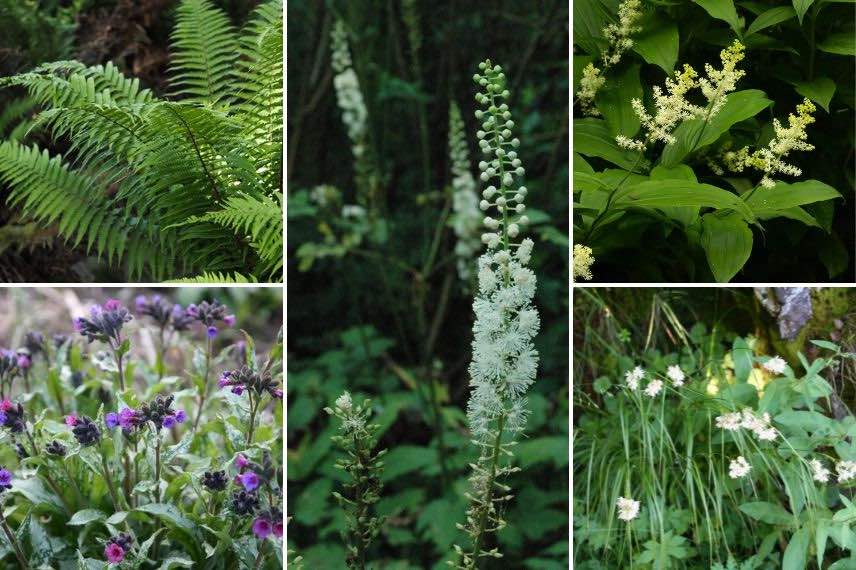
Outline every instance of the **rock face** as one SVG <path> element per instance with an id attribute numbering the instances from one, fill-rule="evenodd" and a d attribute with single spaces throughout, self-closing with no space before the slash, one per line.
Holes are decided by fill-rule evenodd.
<path id="1" fill-rule="evenodd" d="M 767 311 L 776 318 L 782 340 L 790 341 L 796 338 L 800 331 L 809 321 L 813 315 L 810 289 L 803 287 L 780 287 L 776 288 L 755 288 L 755 294 Z"/>

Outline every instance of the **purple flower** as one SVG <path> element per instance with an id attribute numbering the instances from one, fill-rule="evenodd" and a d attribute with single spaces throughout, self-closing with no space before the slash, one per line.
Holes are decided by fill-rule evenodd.
<path id="1" fill-rule="evenodd" d="M 108 561 L 112 564 L 116 564 L 121 563 L 124 559 L 125 555 L 125 551 L 122 547 L 115 543 L 109 543 L 105 548 L 104 554 Z"/>
<path id="2" fill-rule="evenodd" d="M 278 538 L 282 538 L 283 537 L 284 529 L 282 521 L 280 520 L 281 521 L 276 521 L 273 526 L 273 531 L 274 535 Z"/>
<path id="3" fill-rule="evenodd" d="M 18 354 L 17 359 L 17 363 L 18 367 L 25 370 L 29 368 L 31 364 L 31 360 L 28 354 Z"/>
<path id="4" fill-rule="evenodd" d="M 221 375 L 218 381 L 218 386 L 221 388 L 231 385 L 231 371 L 224 371 Z"/>
<path id="5" fill-rule="evenodd" d="M 244 386 L 239 384 L 232 387 L 231 391 L 235 394 L 241 396 L 244 390 Z"/>
<path id="6" fill-rule="evenodd" d="M 12 484 L 11 484 L 13 476 L 11 472 L 4 468 L 0 468 L 0 489 L 4 489 L 3 490 L 11 488 Z"/>
<path id="7" fill-rule="evenodd" d="M 79 333 L 82 331 L 83 325 L 83 320 L 81 317 L 77 317 L 72 320 L 74 330 Z"/>
<path id="8" fill-rule="evenodd" d="M 182 423 L 186 421 L 187 417 L 185 411 L 182 409 L 178 409 L 175 413 L 175 419 L 177 423 Z"/>
<path id="9" fill-rule="evenodd" d="M 73 427 L 77 425 L 78 421 L 77 417 L 73 414 L 71 415 L 66 416 L 65 420 L 65 424 L 70 427 Z"/>
<path id="10" fill-rule="evenodd" d="M 208 338 L 212 339 L 216 337 L 218 333 L 218 329 L 214 326 L 209 326 L 207 329 L 207 334 Z"/>
<path id="11" fill-rule="evenodd" d="M 196 304 L 190 304 L 186 309 L 186 314 L 192 317 L 194 317 L 198 315 L 198 308 Z"/>
<path id="12" fill-rule="evenodd" d="M 122 307 L 121 303 L 118 299 L 110 298 L 104 303 L 103 308 L 108 311 L 113 311 L 117 310 Z"/>
<path id="13" fill-rule="evenodd" d="M 252 491 L 258 488 L 260 483 L 260 479 L 256 473 L 252 471 L 247 471 L 237 476 L 242 486 L 248 491 Z"/>
<path id="14" fill-rule="evenodd" d="M 243 454 L 238 454 L 235 459 L 235 464 L 241 471 L 248 466 L 250 462 Z"/>
<path id="15" fill-rule="evenodd" d="M 6 423 L 7 419 L 7 415 L 4 411 L 0 411 L 0 425 L 2 425 Z"/>
<path id="16" fill-rule="evenodd" d="M 265 540 L 273 531 L 271 522 L 264 518 L 257 518 L 254 522 L 252 526 L 253 533 L 260 539 Z"/>
<path id="17" fill-rule="evenodd" d="M 110 412 L 105 415 L 104 421 L 108 429 L 114 429 L 118 426 L 120 422 L 118 414 L 114 412 Z"/>
<path id="18" fill-rule="evenodd" d="M 118 415 L 118 421 L 123 430 L 127 430 L 129 431 L 135 427 L 136 427 L 138 418 L 137 413 L 134 409 L 125 407 L 121 410 Z"/>
<path id="19" fill-rule="evenodd" d="M 231 327 L 235 325 L 236 320 L 236 316 L 232 314 L 228 315 L 226 315 L 223 319 L 223 320 L 227 326 Z"/>
<path id="20" fill-rule="evenodd" d="M 163 418 L 163 423 L 162 421 L 163 428 L 164 428 L 168 429 L 173 427 L 176 423 L 176 419 L 174 415 L 168 415 Z"/>
<path id="21" fill-rule="evenodd" d="M 137 313 L 141 313 L 147 305 L 148 301 L 147 297 L 143 295 L 138 295 L 135 299 L 135 306 Z"/>

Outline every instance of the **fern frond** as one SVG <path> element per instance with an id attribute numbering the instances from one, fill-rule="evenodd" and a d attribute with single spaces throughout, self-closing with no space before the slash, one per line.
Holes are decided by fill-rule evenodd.
<path id="1" fill-rule="evenodd" d="M 20 206 L 26 215 L 43 224 L 56 224 L 60 235 L 74 246 L 85 244 L 85 251 L 92 251 L 109 262 L 118 263 L 124 259 L 128 262 L 131 276 L 140 276 L 145 269 L 154 275 L 163 275 L 169 253 L 158 241 L 156 232 L 141 221 L 134 221 L 124 218 L 107 197 L 104 189 L 96 179 L 69 169 L 60 156 L 52 157 L 34 145 L 30 147 L 13 142 L 5 142 L 0 145 L 0 182 L 6 182 L 12 189 L 9 198 L 9 204 Z"/>
<path id="2" fill-rule="evenodd" d="M 20 140 L 21 136 L 32 126 L 32 122 L 28 117 L 37 104 L 34 100 L 28 97 L 21 97 L 8 102 L 0 113 L 0 136 L 8 131 L 8 138 L 11 140 Z"/>
<path id="3" fill-rule="evenodd" d="M 167 281 L 167 283 L 196 284 L 211 284 L 216 283 L 229 284 L 258 283 L 252 276 L 245 276 L 239 273 L 228 274 L 218 273 L 213 273 L 205 272 L 198 276 Z"/>
<path id="4" fill-rule="evenodd" d="M 253 19 L 245 28 L 237 74 L 240 79 L 238 98 L 235 113 L 237 121 L 242 127 L 245 140 L 251 141 L 253 147 L 250 155 L 256 164 L 267 189 L 268 196 L 281 188 L 283 139 L 283 35 L 282 0 L 274 0 L 261 5 L 256 11 Z"/>
<path id="5" fill-rule="evenodd" d="M 233 30 L 225 13 L 215 7 L 207 0 L 184 0 L 177 9 L 177 24 L 172 36 L 173 53 L 171 73 L 174 74 L 172 82 L 176 94 L 189 96 L 189 100 L 214 105 L 222 101 L 228 101 L 234 82 L 234 68 L 238 50 L 238 44 Z"/>

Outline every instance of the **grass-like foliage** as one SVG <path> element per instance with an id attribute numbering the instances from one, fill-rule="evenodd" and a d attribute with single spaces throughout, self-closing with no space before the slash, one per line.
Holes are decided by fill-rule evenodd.
<path id="1" fill-rule="evenodd" d="M 856 450 L 850 438 L 856 421 L 851 413 L 843 411 L 831 382 L 855 355 L 828 341 L 812 341 L 813 359 L 798 352 L 791 366 L 782 357 L 765 355 L 766 340 L 728 334 L 700 323 L 686 331 L 668 303 L 654 303 L 650 322 L 664 319 L 674 342 L 674 351 L 661 351 L 651 342 L 651 326 L 647 340 L 633 338 L 618 320 L 579 336 L 578 357 L 586 354 L 585 377 L 578 378 L 576 409 L 579 427 L 574 446 L 574 517 L 575 567 L 587 570 L 610 568 L 727 568 L 756 569 L 852 568 L 856 541 L 849 524 L 856 511 L 849 497 L 856 479 Z M 627 307 L 600 304 L 597 296 L 585 295 L 580 314 L 614 309 L 620 315 Z"/>
<path id="2" fill-rule="evenodd" d="M 136 297 L 133 311 L 114 298 L 92 307 L 86 315 L 58 325 L 52 315 L 49 329 L 33 330 L 23 324 L 8 332 L 15 343 L 0 352 L 0 528 L 5 536 L 0 552 L 1 568 L 69 568 L 135 570 L 160 568 L 261 569 L 282 568 L 282 462 L 281 406 L 282 336 L 256 339 L 234 325 L 275 334 L 263 316 L 282 307 L 265 307 L 263 295 L 233 314 L 221 302 L 204 300 L 182 307 L 156 295 Z M 62 311 L 30 296 L 19 298 L 39 320 Z M 1 302 L 19 315 L 15 301 L 5 297 Z M 250 307 L 258 320 L 244 316 Z M 130 301 L 130 290 L 119 295 Z"/>
<path id="3" fill-rule="evenodd" d="M 171 98 L 158 98 L 134 79 L 123 76 L 113 64 L 89 67 L 73 60 L 44 64 L 30 72 L 3 79 L 0 85 L 24 87 L 43 109 L 36 123 L 69 145 L 65 156 L 52 156 L 37 146 L 11 141 L 0 144 L 0 180 L 12 187 L 8 201 L 42 224 L 56 224 L 64 239 L 112 263 L 125 265 L 129 278 L 167 279 L 222 276 L 229 280 L 282 280 L 282 2 L 273 0 L 260 5 L 242 31 L 233 30 L 226 15 L 206 0 L 185 0 L 178 6 L 173 42 Z"/>

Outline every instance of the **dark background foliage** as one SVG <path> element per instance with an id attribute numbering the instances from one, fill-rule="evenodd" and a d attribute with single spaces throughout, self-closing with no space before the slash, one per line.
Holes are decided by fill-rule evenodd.
<path id="1" fill-rule="evenodd" d="M 174 25 L 175 0 L 0 0 L 0 78 L 28 71 L 43 62 L 76 59 L 88 65 L 103 64 L 111 60 L 125 74 L 139 78 L 142 86 L 162 96 L 168 89 L 166 79 L 169 62 L 169 37 Z M 124 281 L 124 273 L 88 256 L 82 247 L 75 248 L 58 238 L 56 232 L 31 223 L 3 202 L 7 190 L 0 185 L 0 282 L 51 282 Z M 24 103 L 23 90 L 4 89 L 0 91 L 0 139 L 25 134 L 37 109 Z M 214 3 L 228 12 L 236 26 L 241 25 L 258 2 L 254 0 L 219 0 Z M 53 153 L 64 152 L 68 147 L 34 131 L 27 138 Z"/>
<path id="2" fill-rule="evenodd" d="M 844 198 L 810 205 L 806 208 L 829 232 L 783 218 L 762 222 L 765 231 L 756 231 L 751 257 L 734 281 L 749 282 L 851 282 L 854 278 L 854 228 L 856 224 L 854 197 L 854 144 L 856 65 L 853 57 L 821 48 L 833 38 L 849 38 L 851 47 L 856 13 L 852 3 L 816 1 L 810 4 L 801 24 L 795 16 L 748 37 L 745 59 L 737 65 L 747 73 L 737 84 L 737 90 L 761 89 L 775 104 L 755 117 L 734 126 L 734 130 L 746 137 L 737 144 L 766 144 L 773 132 L 771 124 L 775 116 L 787 127 L 787 117 L 803 99 L 793 82 L 810 82 L 826 76 L 836 87 L 827 111 L 816 103 L 815 122 L 807 127 L 808 141 L 817 148 L 809 152 L 794 152 L 786 159 L 803 170 L 801 177 L 781 176 L 784 182 L 817 179 L 835 188 Z M 651 282 L 712 281 L 703 254 L 683 244 L 683 237 L 664 230 L 662 224 L 638 212 L 625 220 L 620 229 L 609 236 L 600 252 L 596 249 L 595 279 L 602 282 L 646 281 Z M 735 40 L 735 33 L 725 21 L 714 19 L 696 2 L 642 2 L 647 15 L 641 26 L 650 25 L 650 13 L 677 24 L 679 36 L 678 66 L 688 63 L 702 74 L 705 61 L 718 66 L 720 50 Z M 761 13 L 775 7 L 788 7 L 790 2 L 771 1 L 735 1 L 739 22 L 744 32 Z M 653 85 L 663 85 L 664 71 L 631 52 L 625 55 L 621 65 L 642 63 L 642 84 L 647 95 Z M 587 21 L 586 14 L 615 12 L 620 0 L 581 0 L 575 3 L 575 23 Z M 717 179 L 698 155 L 690 162 L 700 182 L 723 185 L 722 179 Z M 584 62 L 578 57 L 575 64 L 575 91 Z M 587 51 L 579 45 L 575 29 L 574 54 L 584 55 Z M 617 72 L 607 73 L 606 89 Z M 731 1 L 710 3 L 725 7 Z"/>
<path id="3" fill-rule="evenodd" d="M 421 37 L 421 76 L 417 78 L 400 2 L 372 1 L 329 2 L 303 0 L 288 3 L 288 183 L 290 198 L 322 183 L 338 186 L 347 204 L 355 201 L 351 148 L 334 95 L 328 37 L 336 15 L 346 21 L 354 64 L 366 102 L 373 148 L 383 174 L 383 235 L 361 243 L 362 253 L 318 260 L 306 271 L 300 270 L 297 249 L 318 240 L 321 221 L 289 202 L 288 255 L 289 308 L 288 323 L 288 477 L 290 546 L 313 568 L 340 568 L 344 551 L 339 534 L 345 521 L 330 492 L 341 489 L 343 474 L 332 467 L 337 454 L 329 442 L 338 425 L 320 410 L 347 388 L 359 399 L 370 396 L 381 431 L 379 448 L 387 448 L 385 490 L 377 509 L 389 518 L 374 549 L 372 568 L 444 567 L 453 543 L 466 544 L 454 525 L 464 519 L 467 464 L 477 457 L 468 440 L 465 419 L 472 321 L 471 296 L 463 291 L 452 262 L 438 263 L 435 271 L 421 271 L 436 228 L 441 231 L 439 260 L 449 258 L 456 239 L 444 222 L 443 206 L 449 195 L 448 110 L 452 100 L 462 107 L 474 176 L 477 162 L 472 75 L 485 57 L 504 66 L 510 79 L 511 101 L 529 193 L 526 204 L 537 213 L 533 267 L 539 281 L 536 301 L 543 323 L 536 345 L 543 359 L 530 397 L 531 417 L 527 436 L 517 448 L 516 463 L 524 469 L 509 482 L 515 495 L 506 512 L 508 527 L 499 533 L 499 547 L 506 556 L 491 567 L 560 568 L 567 567 L 567 410 L 567 267 L 568 4 L 560 1 L 516 2 L 416 2 Z M 424 110 L 427 146 L 421 142 L 420 109 Z"/>

